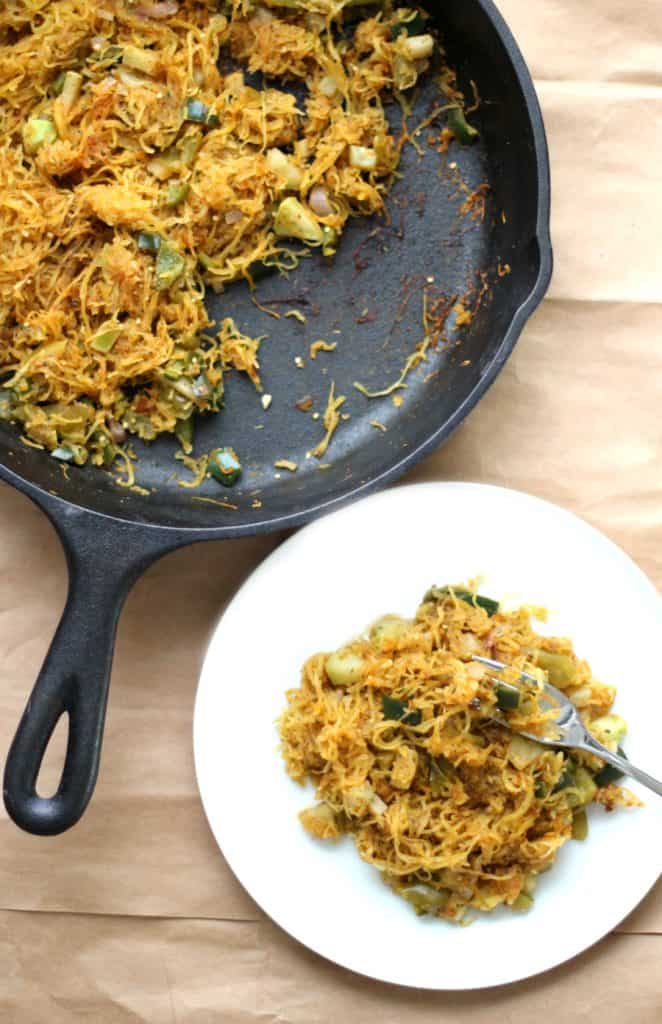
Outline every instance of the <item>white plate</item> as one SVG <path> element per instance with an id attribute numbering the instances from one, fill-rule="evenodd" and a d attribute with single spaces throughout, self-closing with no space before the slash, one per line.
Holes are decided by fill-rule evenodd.
<path id="1" fill-rule="evenodd" d="M 516 981 L 554 966 L 580 953 L 615 927 L 646 894 L 662 870 L 662 799 L 633 783 L 631 789 L 646 801 L 646 808 L 609 813 L 592 808 L 588 841 L 566 843 L 551 872 L 540 879 L 533 910 L 524 916 L 503 909 L 464 928 L 417 916 L 382 883 L 376 870 L 361 861 L 349 838 L 330 846 L 309 838 L 297 820 L 297 811 L 312 802 L 312 789 L 300 787 L 287 778 L 280 758 L 275 720 L 284 706 L 284 690 L 298 685 L 300 666 L 311 653 L 340 645 L 383 612 L 412 615 L 428 586 L 483 576 L 482 591 L 501 599 L 545 605 L 550 609 L 549 632 L 571 635 L 577 652 L 589 660 L 597 677 L 618 687 L 616 710 L 628 720 L 627 756 L 657 777 L 661 776 L 662 687 L 658 665 L 662 604 L 655 589 L 628 557 L 601 534 L 569 513 L 531 496 L 484 485 L 437 482 L 388 490 L 313 523 L 289 539 L 259 567 L 236 595 L 213 635 L 201 675 L 194 720 L 195 765 L 203 802 L 215 839 L 240 882 L 274 920 L 301 943 L 338 964 L 380 980 L 428 989 L 473 989 Z"/>

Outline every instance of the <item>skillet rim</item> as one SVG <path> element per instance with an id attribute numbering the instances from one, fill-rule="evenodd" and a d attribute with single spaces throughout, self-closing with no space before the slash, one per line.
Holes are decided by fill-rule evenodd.
<path id="1" fill-rule="evenodd" d="M 359 499 L 396 481 L 450 437 L 476 405 L 496 379 L 512 352 L 527 322 L 540 304 L 549 286 L 553 268 L 553 255 L 550 232 L 551 188 L 549 153 L 542 113 L 531 74 L 511 30 L 492 0 L 474 0 L 487 17 L 503 48 L 516 76 L 531 127 L 536 164 L 537 206 L 535 232 L 532 240 L 537 244 L 538 272 L 528 296 L 515 311 L 485 373 L 458 408 L 420 444 L 378 475 L 362 482 L 349 490 L 289 513 L 243 523 L 235 522 L 212 527 L 170 525 L 146 521 L 128 513 L 124 516 L 107 514 L 51 493 L 0 462 L 0 479 L 22 492 L 39 506 L 55 524 L 74 515 L 89 517 L 122 527 L 134 527 L 152 536 L 161 535 L 169 548 L 199 541 L 229 539 L 292 529 Z"/>

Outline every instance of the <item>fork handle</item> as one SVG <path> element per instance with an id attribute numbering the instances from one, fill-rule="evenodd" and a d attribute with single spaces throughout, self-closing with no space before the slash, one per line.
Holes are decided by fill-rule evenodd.
<path id="1" fill-rule="evenodd" d="M 591 736 L 580 746 L 589 753 L 594 754 L 629 776 L 635 779 L 662 797 L 662 783 L 634 765 L 628 760 L 615 753 L 614 754 Z"/>

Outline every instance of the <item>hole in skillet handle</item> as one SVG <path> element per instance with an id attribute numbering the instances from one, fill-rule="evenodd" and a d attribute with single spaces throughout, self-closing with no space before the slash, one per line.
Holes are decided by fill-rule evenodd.
<path id="1" fill-rule="evenodd" d="M 44 753 L 35 786 L 37 795 L 41 798 L 48 798 L 54 796 L 58 789 L 63 772 L 69 738 L 70 726 L 69 716 L 66 711 L 58 720 Z"/>

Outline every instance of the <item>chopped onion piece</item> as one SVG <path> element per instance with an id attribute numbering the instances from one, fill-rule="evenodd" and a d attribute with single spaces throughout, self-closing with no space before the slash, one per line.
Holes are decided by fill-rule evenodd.
<path id="1" fill-rule="evenodd" d="M 377 164 L 376 150 L 362 146 L 350 145 L 349 150 L 349 160 L 351 166 L 360 170 L 371 171 L 375 169 Z"/>
<path id="2" fill-rule="evenodd" d="M 423 35 L 412 36 L 403 40 L 403 48 L 408 57 L 412 60 L 419 60 L 428 58 L 432 55 L 434 48 L 434 39 L 432 35 L 428 34 L 421 34 Z"/>
<path id="3" fill-rule="evenodd" d="M 297 164 L 278 148 L 272 148 L 267 151 L 266 156 L 266 161 L 268 168 L 280 178 L 288 189 L 296 191 L 300 186 L 303 179 L 303 171 Z"/>
<path id="4" fill-rule="evenodd" d="M 108 430 L 114 442 L 120 444 L 124 443 L 127 440 L 128 436 L 127 432 L 123 425 L 116 420 L 112 418 L 108 420 Z"/>
<path id="5" fill-rule="evenodd" d="M 270 23 L 274 20 L 274 14 L 266 8 L 262 7 L 258 7 L 252 16 L 249 23 L 253 26 L 257 26 Z"/>
<path id="6" fill-rule="evenodd" d="M 155 20 L 160 20 L 168 18 L 178 13 L 179 9 L 179 0 L 142 0 L 135 10 L 135 14 L 139 17 L 147 18 Z"/>
<path id="7" fill-rule="evenodd" d="M 123 49 L 123 65 L 134 70 L 149 76 L 155 75 L 159 68 L 160 60 L 156 52 L 138 47 L 128 43 Z"/>
<path id="8" fill-rule="evenodd" d="M 370 802 L 370 808 L 376 815 L 380 815 L 384 814 L 387 809 L 387 804 L 380 798 L 378 794 L 375 794 Z"/>
<path id="9" fill-rule="evenodd" d="M 545 750 L 544 746 L 515 733 L 510 741 L 507 753 L 507 758 L 517 769 L 522 770 L 538 758 Z"/>
<path id="10" fill-rule="evenodd" d="M 319 91 L 328 98 L 332 98 L 337 93 L 338 89 L 336 82 L 330 75 L 326 75 L 319 81 Z"/>
<path id="11" fill-rule="evenodd" d="M 77 101 L 80 95 L 83 81 L 82 77 L 79 73 L 72 71 L 67 71 L 64 77 L 64 81 L 62 91 L 60 97 L 60 103 L 65 114 L 68 115 Z"/>
<path id="12" fill-rule="evenodd" d="M 324 217 L 332 215 L 334 211 L 329 200 L 328 192 L 323 186 L 315 186 L 311 191 L 308 198 L 309 205 L 313 211 L 317 216 Z"/>
<path id="13" fill-rule="evenodd" d="M 468 632 L 466 633 L 461 633 L 458 639 L 458 645 L 460 656 L 468 659 L 477 654 L 483 654 L 484 650 L 483 646 L 479 638 L 473 633 Z"/>
<path id="14" fill-rule="evenodd" d="M 145 78 L 138 75 L 124 67 L 120 66 L 115 71 L 115 75 L 124 85 L 132 87 L 139 86 L 144 86 L 148 83 Z"/>
<path id="15" fill-rule="evenodd" d="M 568 696 L 573 703 L 579 707 L 585 706 L 591 702 L 592 696 L 592 689 L 588 686 L 583 686 L 567 694 Z"/>
<path id="16" fill-rule="evenodd" d="M 344 792 L 343 797 L 343 801 L 345 812 L 349 815 L 355 817 L 361 817 L 371 805 L 376 795 L 371 785 L 367 781 L 352 787 Z"/>

